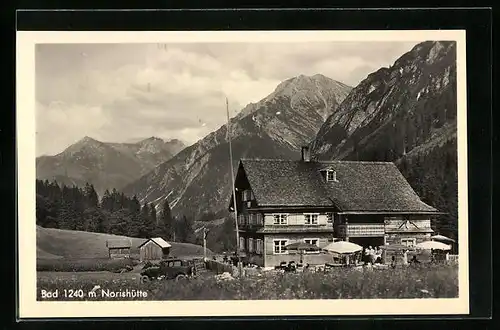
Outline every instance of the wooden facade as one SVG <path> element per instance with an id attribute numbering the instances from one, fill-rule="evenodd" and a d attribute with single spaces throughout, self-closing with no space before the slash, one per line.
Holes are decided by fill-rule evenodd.
<path id="1" fill-rule="evenodd" d="M 354 242 L 364 247 L 376 247 L 386 245 L 404 245 L 410 249 L 421 241 L 429 240 L 432 233 L 431 224 L 431 216 L 439 213 L 436 209 L 422 202 L 394 164 L 389 162 L 322 161 L 312 161 L 307 157 L 307 150 L 302 149 L 303 159 L 298 161 L 260 159 L 252 160 L 241 160 L 235 180 L 235 195 L 231 197 L 229 210 L 232 210 L 234 197 L 236 201 L 240 239 L 239 248 L 248 261 L 266 267 L 273 267 L 284 261 L 299 261 L 299 257 L 291 251 L 287 251 L 282 247 L 300 241 L 317 245 L 320 249 L 337 239 Z M 304 263 L 323 264 L 332 260 L 332 256 L 321 252 L 305 253 Z"/>
<path id="2" fill-rule="evenodd" d="M 305 242 L 316 245 L 321 249 L 334 240 L 333 223 L 333 213 L 315 209 L 292 209 L 285 212 L 278 209 L 272 210 L 253 210 L 249 207 L 247 201 L 242 201 L 242 212 L 238 216 L 238 221 L 240 232 L 240 251 L 248 261 L 263 267 L 272 267 L 278 265 L 282 262 L 294 261 L 299 262 L 301 258 L 300 254 L 295 251 L 287 251 L 284 246 L 298 242 Z M 332 260 L 331 256 L 324 252 L 318 251 L 316 252 L 307 252 L 302 255 L 302 262 L 312 264 L 323 264 Z M 241 194 L 253 195 L 245 190 Z"/>
<path id="3" fill-rule="evenodd" d="M 338 212 L 327 212 L 314 210 L 309 212 L 288 210 L 284 212 L 274 212 L 266 213 L 259 210 L 252 211 L 245 207 L 244 213 L 238 215 L 238 221 L 240 232 L 240 251 L 246 256 L 249 261 L 264 267 L 273 267 L 284 261 L 299 261 L 295 252 L 282 250 L 283 246 L 300 241 L 315 244 L 321 249 L 336 239 L 351 241 L 364 247 L 375 247 L 385 245 L 405 245 L 410 249 L 418 243 L 429 240 L 432 232 L 430 215 L 409 215 L 379 214 L 345 215 Z M 304 262 L 311 264 L 322 264 L 333 260 L 330 255 L 321 252 L 305 253 Z"/>
<path id="4" fill-rule="evenodd" d="M 108 255 L 110 259 L 119 259 L 130 258 L 131 242 L 129 239 L 111 239 L 106 241 L 106 246 L 108 249 Z"/>
<path id="5" fill-rule="evenodd" d="M 160 242 L 157 238 L 147 240 L 139 246 L 140 256 L 140 261 L 157 261 L 161 260 L 165 258 L 169 255 L 171 246 L 166 242 L 162 240 Z"/>

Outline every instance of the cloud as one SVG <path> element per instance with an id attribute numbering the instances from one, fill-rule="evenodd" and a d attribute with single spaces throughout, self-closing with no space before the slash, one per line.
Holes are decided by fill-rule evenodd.
<path id="1" fill-rule="evenodd" d="M 411 49 L 415 43 L 384 43 L 376 42 L 354 43 L 295 43 L 279 44 L 247 43 L 219 44 L 215 43 L 169 44 L 162 46 L 155 44 L 54 44 L 36 45 L 37 155 L 57 153 L 86 135 L 105 141 L 128 141 L 139 137 L 158 136 L 166 139 L 177 138 L 192 144 L 221 125 L 226 121 L 225 97 L 229 97 L 232 117 L 250 102 L 256 102 L 273 92 L 281 81 L 300 74 L 312 75 L 320 73 L 353 86 L 372 72 L 383 66 L 389 66 L 400 56 Z"/>
<path id="2" fill-rule="evenodd" d="M 35 106 L 36 116 L 36 155 L 51 154 L 56 154 L 85 136 L 92 136 L 98 139 L 100 138 L 100 128 L 107 124 L 108 119 L 104 114 L 102 108 L 95 106 L 88 106 L 54 101 L 47 106 L 41 103 L 37 102 Z"/>

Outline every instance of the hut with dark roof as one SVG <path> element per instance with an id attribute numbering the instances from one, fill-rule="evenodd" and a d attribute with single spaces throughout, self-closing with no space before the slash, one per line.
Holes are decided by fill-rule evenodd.
<path id="1" fill-rule="evenodd" d="M 422 201 L 395 165 L 389 162 L 345 161 L 311 161 L 307 147 L 303 147 L 301 160 L 251 159 L 240 160 L 235 182 L 236 200 L 240 239 L 240 249 L 244 255 L 251 256 L 254 262 L 265 267 L 272 267 L 283 261 L 297 260 L 285 247 L 290 243 L 305 242 L 322 248 L 335 238 L 353 242 L 366 247 L 373 247 L 392 244 L 404 244 L 410 248 L 420 242 L 429 239 L 432 232 L 430 219 L 432 215 L 439 214 L 438 210 Z M 316 251 L 308 253 L 308 264 L 323 263 L 332 258 Z M 232 211 L 233 195 L 229 203 Z"/>
<path id="2" fill-rule="evenodd" d="M 131 240 L 126 238 L 119 238 L 115 239 L 110 239 L 106 241 L 106 247 L 108 248 L 108 252 L 109 258 L 113 259 L 117 259 L 130 258 L 130 252 L 132 244 Z"/>

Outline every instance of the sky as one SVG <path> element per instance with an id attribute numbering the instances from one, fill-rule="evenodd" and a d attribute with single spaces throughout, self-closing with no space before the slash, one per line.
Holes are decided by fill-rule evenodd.
<path id="1" fill-rule="evenodd" d="M 36 82 L 36 156 L 56 154 L 86 136 L 105 142 L 133 142 L 153 136 L 167 140 L 175 138 L 191 144 L 223 125 L 226 120 L 225 97 L 228 96 L 231 115 L 235 115 L 250 102 L 257 102 L 271 93 L 280 82 L 301 74 L 308 75 L 321 74 L 354 87 L 370 73 L 393 64 L 395 60 L 412 48 L 417 42 L 311 42 L 271 44 L 267 43 L 203 43 L 163 44 L 37 44 L 35 60 Z"/>

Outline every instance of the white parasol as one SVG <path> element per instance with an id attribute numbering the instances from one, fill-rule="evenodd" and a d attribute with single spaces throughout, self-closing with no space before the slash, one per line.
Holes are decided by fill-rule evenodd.
<path id="1" fill-rule="evenodd" d="M 362 250 L 362 246 L 358 245 L 357 244 L 345 241 L 337 241 L 331 243 L 323 248 L 323 250 L 330 252 L 341 254 L 349 254 L 361 251 Z"/>
<path id="2" fill-rule="evenodd" d="M 429 249 L 440 250 L 449 250 L 452 248 L 448 245 L 437 241 L 424 241 L 426 242 L 422 242 L 416 245 L 416 248 L 420 249 L 424 249 L 431 250 Z"/>
<path id="3" fill-rule="evenodd" d="M 440 234 L 436 235 L 435 235 L 430 238 L 435 241 L 450 242 L 454 242 L 456 241 L 452 239 L 443 235 L 438 235 Z"/>

